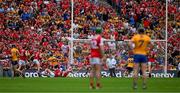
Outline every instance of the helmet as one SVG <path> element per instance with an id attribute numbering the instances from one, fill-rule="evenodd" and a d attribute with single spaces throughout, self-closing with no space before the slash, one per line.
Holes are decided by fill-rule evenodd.
<path id="1" fill-rule="evenodd" d="M 98 27 L 97 29 L 96 27 L 96 33 L 99 34 L 102 32 L 102 28 Z"/>

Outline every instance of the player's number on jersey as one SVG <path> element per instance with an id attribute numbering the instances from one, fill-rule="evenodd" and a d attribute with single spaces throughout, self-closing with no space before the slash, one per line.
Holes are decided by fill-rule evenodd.
<path id="1" fill-rule="evenodd" d="M 140 47 L 144 44 L 144 40 L 139 40 L 139 47 Z"/>
<path id="2" fill-rule="evenodd" d="M 91 42 L 91 46 L 93 49 L 97 49 L 98 48 L 97 43 L 97 42 L 98 41 L 94 40 L 92 41 Z"/>

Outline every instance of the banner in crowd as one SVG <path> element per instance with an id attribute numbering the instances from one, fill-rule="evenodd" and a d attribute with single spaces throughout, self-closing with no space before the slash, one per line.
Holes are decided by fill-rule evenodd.
<path id="1" fill-rule="evenodd" d="M 177 77 L 177 71 L 169 71 L 165 74 L 162 70 L 155 70 L 157 71 L 152 71 L 152 74 L 151 74 L 153 78 L 173 78 Z M 47 76 L 46 76 L 40 73 L 42 72 L 41 70 L 39 74 L 36 70 L 26 70 L 24 73 L 24 74 L 26 78 L 33 77 L 49 77 Z M 89 73 L 86 71 L 80 71 L 76 72 L 78 71 L 72 71 L 74 72 L 70 72 L 68 76 L 69 77 L 89 77 Z M 124 75 L 124 71 L 120 70 L 117 70 L 116 72 L 116 76 L 117 78 L 121 78 L 123 77 L 128 78 L 132 77 L 132 73 L 129 75 Z M 103 77 L 109 77 L 110 75 L 109 71 L 101 71 L 102 78 Z"/>

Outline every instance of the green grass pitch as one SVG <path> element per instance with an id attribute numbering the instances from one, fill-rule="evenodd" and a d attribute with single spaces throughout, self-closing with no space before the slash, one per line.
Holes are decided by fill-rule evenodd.
<path id="1" fill-rule="evenodd" d="M 96 90 L 90 90 L 89 87 L 89 78 L 12 78 L 14 79 L 8 78 L 0 78 L 0 93 L 130 93 L 128 92 L 135 93 L 133 92 L 142 93 L 174 93 L 172 92 L 180 93 L 180 79 L 178 78 L 149 78 L 148 81 L 148 88 L 145 90 L 142 89 L 141 82 L 143 81 L 139 80 L 138 83 L 138 88 L 137 90 L 133 90 L 132 87 L 132 78 L 102 78 L 102 80 L 101 81 L 103 86 L 102 89 Z"/>

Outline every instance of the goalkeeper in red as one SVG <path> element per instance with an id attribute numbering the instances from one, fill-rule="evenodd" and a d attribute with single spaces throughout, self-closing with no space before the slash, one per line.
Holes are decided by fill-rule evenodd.
<path id="1" fill-rule="evenodd" d="M 141 65 L 142 75 L 143 83 L 142 88 L 145 89 L 147 88 L 146 83 L 146 72 L 147 56 L 147 52 L 148 52 L 147 48 L 150 43 L 150 39 L 151 40 L 149 36 L 145 34 L 145 33 L 144 29 L 140 28 L 142 29 L 139 29 L 138 34 L 134 35 L 131 40 L 130 46 L 134 47 L 133 48 L 134 60 L 134 69 L 133 84 L 133 89 L 137 89 L 137 85 L 138 75 L 140 68 L 139 68 Z"/>
<path id="2" fill-rule="evenodd" d="M 90 62 L 91 66 L 90 77 L 90 89 L 94 89 L 95 88 L 94 83 L 94 79 L 96 79 L 96 89 L 102 88 L 101 87 L 100 81 L 101 75 L 101 58 L 102 58 L 104 53 L 103 52 L 103 43 L 102 38 L 100 34 L 101 33 L 101 29 L 97 29 L 96 31 L 96 35 L 92 38 L 91 43 L 91 55 Z"/>

